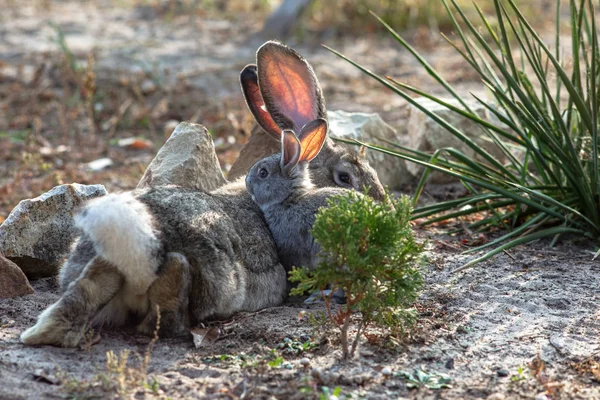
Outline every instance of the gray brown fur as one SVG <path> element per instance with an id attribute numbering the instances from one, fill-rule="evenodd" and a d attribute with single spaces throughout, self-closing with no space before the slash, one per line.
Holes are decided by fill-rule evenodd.
<path id="1" fill-rule="evenodd" d="M 291 167 L 284 168 L 283 153 L 271 156 L 256 163 L 251 169 L 246 178 L 246 186 L 253 199 L 257 203 L 264 215 L 277 247 L 280 260 L 286 271 L 290 271 L 293 267 L 301 267 L 314 268 L 318 261 L 317 256 L 320 250 L 319 246 L 314 240 L 310 232 L 314 223 L 318 209 L 326 205 L 326 201 L 329 197 L 345 193 L 347 189 L 330 187 L 315 187 L 311 181 L 309 171 L 309 162 L 301 160 Z M 264 178 L 259 175 L 261 170 L 268 171 L 268 176 Z M 291 172 L 285 173 L 288 168 Z M 299 142 L 295 143 L 299 147 Z"/>
<path id="2" fill-rule="evenodd" d="M 65 292 L 59 301 L 42 313 L 36 325 L 21 334 L 21 342 L 32 345 L 47 344 L 72 347 L 78 344 L 88 326 L 108 323 L 118 325 L 132 322 L 131 315 L 138 315 L 138 331 L 149 334 L 154 330 L 157 304 L 161 312 L 161 335 L 168 336 L 185 332 L 188 326 L 207 319 L 227 317 L 238 311 L 252 311 L 280 304 L 287 295 L 286 271 L 280 263 L 274 241 L 260 209 L 252 200 L 241 178 L 209 193 L 174 186 L 137 190 L 133 192 L 102 197 L 86 205 L 76 219 L 83 233 L 60 273 L 61 286 Z M 315 186 L 337 185 L 336 171 L 347 169 L 359 186 L 368 185 L 375 196 L 383 192 L 375 173 L 366 162 L 343 151 L 329 151 L 328 146 L 311 166 Z M 105 285 L 106 291 L 95 290 Z"/>
<path id="3" fill-rule="evenodd" d="M 358 152 L 336 143 L 329 137 L 319 155 L 309 164 L 311 179 L 314 185 L 320 187 L 332 187 L 337 186 L 362 191 L 367 187 L 369 196 L 381 202 L 384 198 L 384 190 L 377 176 L 376 172 Z M 257 126 L 253 130 L 249 141 L 244 147 L 228 173 L 229 179 L 237 179 L 246 175 L 250 169 L 256 162 L 281 151 L 281 145 Z M 339 178 L 340 173 L 350 173 L 354 180 L 349 184 L 342 182 Z"/>
<path id="4" fill-rule="evenodd" d="M 61 287 L 66 290 L 60 300 L 42 315 L 35 326 L 23 334 L 22 341 L 27 344 L 49 344 L 72 347 L 78 344 L 87 326 L 93 322 L 97 325 L 105 323 L 122 324 L 130 320 L 130 314 L 139 314 L 143 320 L 137 327 L 140 332 L 150 334 L 154 329 L 157 304 L 161 310 L 161 336 L 170 336 L 183 333 L 188 326 L 209 319 L 228 317 L 238 311 L 252 311 L 280 304 L 286 297 L 286 274 L 278 259 L 276 250 L 267 226 L 259 210 L 246 191 L 243 179 L 208 193 L 177 187 L 164 187 L 134 192 L 134 199 L 144 206 L 153 217 L 152 222 L 160 233 L 161 249 L 152 257 L 162 260 L 155 279 L 144 294 L 132 294 L 125 276 L 127 265 L 114 265 L 105 261 L 107 277 L 122 282 L 117 289 L 100 292 L 88 292 L 84 287 L 91 279 L 87 271 L 102 258 L 95 249 L 96 244 L 87 236 L 82 237 L 60 274 Z M 67 335 L 49 335 L 50 330 L 75 333 Z M 106 279 L 95 275 L 96 280 Z"/>

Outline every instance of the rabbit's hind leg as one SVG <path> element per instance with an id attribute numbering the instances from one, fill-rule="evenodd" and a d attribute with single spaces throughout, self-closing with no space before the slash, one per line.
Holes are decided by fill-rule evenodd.
<path id="1" fill-rule="evenodd" d="M 117 293 L 124 283 L 124 277 L 115 266 L 97 256 L 89 262 L 80 276 L 69 284 L 66 291 L 58 301 L 49 307 L 40 315 L 36 324 L 22 333 L 20 338 L 21 342 L 27 345 L 52 345 L 66 347 L 76 347 L 82 340 L 88 328 L 91 319 L 99 309 L 108 303 Z"/>
<path id="2" fill-rule="evenodd" d="M 60 270 L 58 278 L 61 292 L 65 292 L 68 288 L 70 283 L 76 280 L 81 274 L 87 265 L 97 254 L 94 248 L 93 242 L 86 235 L 82 235 L 73 245 L 69 258 L 65 261 Z"/>
<path id="3" fill-rule="evenodd" d="M 189 326 L 189 317 L 188 308 L 191 284 L 190 266 L 186 257 L 179 253 L 168 253 L 165 263 L 159 272 L 158 277 L 152 284 L 148 290 L 149 310 L 143 321 L 138 325 L 137 330 L 145 335 L 152 335 L 156 328 L 158 314 L 160 314 L 159 337 L 171 337 L 185 334 Z"/>

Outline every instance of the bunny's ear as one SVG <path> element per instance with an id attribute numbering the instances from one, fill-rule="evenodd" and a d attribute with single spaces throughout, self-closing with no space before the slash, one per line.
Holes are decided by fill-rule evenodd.
<path id="1" fill-rule="evenodd" d="M 328 124 L 325 119 L 319 118 L 310 122 L 303 127 L 300 135 L 301 149 L 300 161 L 310 161 L 316 157 L 320 152 L 327 137 Z"/>
<path id="2" fill-rule="evenodd" d="M 257 52 L 258 78 L 259 87 L 267 110 L 277 125 L 282 129 L 291 129 L 297 132 L 306 124 L 318 118 L 326 118 L 325 104 L 321 88 L 310 64 L 294 50 L 278 42 L 268 41 L 259 48 Z"/>
<path id="3" fill-rule="evenodd" d="M 281 130 L 273 120 L 267 111 L 263 98 L 259 89 L 258 82 L 257 65 L 251 64 L 244 67 L 240 74 L 240 80 L 245 100 L 248 107 L 257 122 L 263 130 L 274 138 L 279 141 L 281 138 Z"/>
<path id="4" fill-rule="evenodd" d="M 291 171 L 296 167 L 300 159 L 301 147 L 300 142 L 292 130 L 283 130 L 282 135 L 282 150 L 280 164 L 282 170 L 286 175 L 290 175 Z"/>

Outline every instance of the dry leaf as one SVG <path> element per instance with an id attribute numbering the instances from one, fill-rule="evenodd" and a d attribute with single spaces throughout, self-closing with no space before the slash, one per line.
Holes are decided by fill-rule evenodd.
<path id="1" fill-rule="evenodd" d="M 190 329 L 190 333 L 193 335 L 193 339 L 196 350 L 201 347 L 204 347 L 213 343 L 218 339 L 220 335 L 220 331 L 218 327 L 213 327 L 211 328 L 194 328 Z"/>
<path id="2" fill-rule="evenodd" d="M 33 373 L 33 377 L 34 381 L 54 385 L 56 385 L 60 384 L 60 379 L 59 379 L 54 375 L 46 373 L 43 369 L 36 369 Z"/>
<path id="3" fill-rule="evenodd" d="M 303 310 L 299 312 L 297 317 L 298 319 L 298 321 L 300 321 L 304 320 L 307 316 L 307 312 L 304 310 Z"/>

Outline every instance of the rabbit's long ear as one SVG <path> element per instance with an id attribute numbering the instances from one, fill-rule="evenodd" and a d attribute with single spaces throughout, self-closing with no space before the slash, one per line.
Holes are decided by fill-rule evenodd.
<path id="1" fill-rule="evenodd" d="M 299 161 L 300 157 L 301 150 L 301 146 L 300 142 L 292 130 L 283 130 L 282 135 L 282 150 L 280 164 L 282 170 L 285 175 L 290 175 L 291 171 L 296 167 Z"/>
<path id="2" fill-rule="evenodd" d="M 277 125 L 282 129 L 291 129 L 297 132 L 306 124 L 318 118 L 326 118 L 325 104 L 321 88 L 312 67 L 302 56 L 292 49 L 276 41 L 268 41 L 259 48 L 257 52 L 258 78 L 259 87 L 267 110 Z"/>
<path id="3" fill-rule="evenodd" d="M 328 124 L 326 120 L 320 118 L 310 122 L 303 127 L 300 136 L 301 150 L 300 161 L 310 161 L 316 157 L 320 152 L 327 137 Z"/>
<path id="4" fill-rule="evenodd" d="M 251 64 L 244 67 L 240 74 L 240 81 L 245 100 L 248 107 L 257 122 L 263 130 L 274 138 L 279 141 L 281 138 L 281 130 L 273 120 L 266 109 L 258 84 L 257 65 Z"/>

